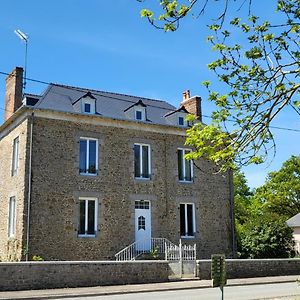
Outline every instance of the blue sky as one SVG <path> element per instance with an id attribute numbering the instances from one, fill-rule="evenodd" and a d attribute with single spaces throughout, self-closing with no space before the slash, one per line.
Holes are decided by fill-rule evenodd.
<path id="1" fill-rule="evenodd" d="M 183 91 L 190 88 L 192 96 L 196 94 L 202 96 L 202 114 L 209 115 L 214 106 L 206 100 L 207 93 L 200 83 L 204 80 L 212 80 L 218 88 L 216 79 L 206 66 L 215 57 L 205 39 L 209 33 L 205 24 L 209 23 L 211 18 L 216 17 L 217 4 L 211 7 L 205 16 L 197 19 L 192 17 L 186 19 L 176 33 L 166 33 L 155 29 L 139 16 L 141 8 L 153 5 L 153 0 L 140 3 L 134 0 L 120 0 L 106 1 L 92 0 L 86 1 L 63 0 L 43 1 L 31 0 L 2 1 L 0 13 L 0 72 L 9 72 L 16 66 L 24 66 L 24 45 L 14 33 L 15 28 L 29 34 L 29 43 L 27 76 L 34 79 L 90 88 L 167 100 L 175 106 L 179 106 Z M 273 130 L 277 141 L 277 156 L 270 165 L 254 166 L 244 169 L 251 188 L 262 184 L 268 171 L 279 169 L 281 164 L 293 154 L 298 155 L 300 133 L 280 130 Z M 287 109 L 272 125 L 300 129 L 300 118 L 293 111 Z M 265 18 L 273 18 L 273 14 L 272 1 L 258 1 L 254 3 L 256 11 L 263 12 Z M 0 75 L 0 120 L 2 124 L 3 116 L 5 85 L 5 77 Z M 45 89 L 45 85 L 27 82 L 26 92 L 39 93 Z M 241 12 L 233 9 L 232 16 L 240 16 Z M 209 123 L 209 119 L 204 118 L 205 123 Z"/>

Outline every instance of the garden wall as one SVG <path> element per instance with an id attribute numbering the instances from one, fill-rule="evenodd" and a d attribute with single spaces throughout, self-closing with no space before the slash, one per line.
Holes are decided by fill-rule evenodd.
<path id="1" fill-rule="evenodd" d="M 0 263 L 0 291 L 15 290 L 41 289 L 90 286 L 127 284 L 138 283 L 163 282 L 168 281 L 169 271 L 168 263 L 165 261 L 140 261 L 126 262 L 104 261 L 99 262 L 95 261 L 91 262 L 56 262 L 30 262 L 8 263 Z"/>
<path id="2" fill-rule="evenodd" d="M 227 278 L 241 278 L 262 277 L 275 276 L 296 275 L 300 275 L 300 259 L 226 259 L 226 266 Z M 202 279 L 211 279 L 211 260 L 199 260 L 197 262 L 198 276 Z"/>

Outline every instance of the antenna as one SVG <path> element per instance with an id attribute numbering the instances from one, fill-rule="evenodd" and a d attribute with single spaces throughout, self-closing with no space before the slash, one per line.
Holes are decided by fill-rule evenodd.
<path id="1" fill-rule="evenodd" d="M 25 57 L 24 74 L 24 81 L 23 85 L 24 91 L 26 87 L 27 69 L 27 59 L 28 43 L 28 35 L 27 35 L 20 30 L 18 29 L 13 32 L 21 39 L 21 40 L 25 42 Z"/>

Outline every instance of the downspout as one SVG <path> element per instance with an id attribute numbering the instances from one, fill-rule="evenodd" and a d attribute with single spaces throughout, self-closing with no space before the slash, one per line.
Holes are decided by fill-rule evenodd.
<path id="1" fill-rule="evenodd" d="M 26 254 L 25 258 L 27 262 L 28 261 L 29 245 L 30 222 L 30 215 L 31 203 L 31 199 L 32 171 L 32 149 L 33 133 L 33 129 L 34 113 L 31 114 L 30 132 L 29 151 L 29 161 L 28 180 L 28 186 L 27 205 L 27 216 L 26 243 Z"/>
<path id="2" fill-rule="evenodd" d="M 235 229 L 234 210 L 234 193 L 233 178 L 233 174 L 232 170 L 230 170 L 228 171 L 229 183 L 229 194 L 230 210 L 231 222 L 232 240 L 232 257 L 235 258 L 236 256 L 236 244 Z"/>

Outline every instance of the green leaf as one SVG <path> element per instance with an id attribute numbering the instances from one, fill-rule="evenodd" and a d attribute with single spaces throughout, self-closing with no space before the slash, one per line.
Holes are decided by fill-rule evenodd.
<path id="1" fill-rule="evenodd" d="M 211 85 L 211 82 L 209 81 L 202 81 L 202 83 L 201 84 L 207 88 Z"/>
<path id="2" fill-rule="evenodd" d="M 152 17 L 153 19 L 153 12 L 150 10 L 146 9 L 142 9 L 140 13 L 141 17 L 146 17 L 151 19 Z"/>

